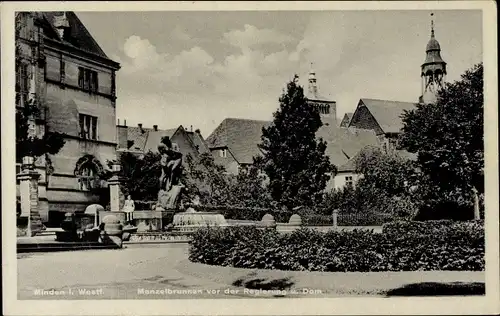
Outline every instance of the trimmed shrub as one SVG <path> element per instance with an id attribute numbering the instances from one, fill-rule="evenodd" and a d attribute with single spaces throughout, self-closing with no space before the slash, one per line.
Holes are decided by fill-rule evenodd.
<path id="1" fill-rule="evenodd" d="M 344 272 L 353 271 L 367 272 L 372 271 L 461 270 L 484 271 L 484 227 L 482 222 L 461 222 L 439 221 L 437 222 L 397 222 L 385 225 L 381 233 L 375 233 L 371 230 L 331 231 L 324 233 L 305 228 L 286 234 L 281 234 L 272 229 L 262 229 L 251 227 L 203 228 L 194 233 L 189 252 L 189 259 L 194 262 L 242 268 L 277 269 L 282 270 Z"/>

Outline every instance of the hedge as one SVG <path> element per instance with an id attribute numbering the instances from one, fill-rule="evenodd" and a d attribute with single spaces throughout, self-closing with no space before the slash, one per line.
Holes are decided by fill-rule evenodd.
<path id="1" fill-rule="evenodd" d="M 396 222 L 384 226 L 382 233 L 376 233 L 370 230 L 330 231 L 325 233 L 303 228 L 288 234 L 281 234 L 272 229 L 262 229 L 250 227 L 204 228 L 194 233 L 189 250 L 189 260 L 205 264 L 248 268 L 340 272 L 357 271 L 363 272 L 374 271 L 458 270 L 483 271 L 485 266 L 484 257 L 484 231 L 482 222 L 458 222 L 440 221 L 438 222 Z"/>

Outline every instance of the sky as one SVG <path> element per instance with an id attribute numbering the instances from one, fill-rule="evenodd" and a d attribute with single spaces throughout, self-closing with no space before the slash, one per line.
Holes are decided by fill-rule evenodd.
<path id="1" fill-rule="evenodd" d="M 117 74 L 117 118 L 131 126 L 141 123 L 146 127 L 157 125 L 162 129 L 172 128 L 182 125 L 187 128 L 200 129 L 204 137 L 208 137 L 224 118 L 231 117 L 265 120 L 271 120 L 279 105 L 278 99 L 286 84 L 297 73 L 300 77 L 299 83 L 307 89 L 307 75 L 311 68 L 315 70 L 320 94 L 337 102 L 337 116 L 340 120 L 346 112 L 353 112 L 360 98 L 370 98 L 416 102 L 421 92 L 420 67 L 425 58 L 425 47 L 430 37 L 430 11 L 402 11 L 217 11 L 109 12 L 75 12 L 108 56 L 122 65 Z M 435 35 L 441 46 L 441 55 L 448 65 L 447 82 L 458 80 L 463 72 L 482 60 L 482 11 L 434 11 Z"/>

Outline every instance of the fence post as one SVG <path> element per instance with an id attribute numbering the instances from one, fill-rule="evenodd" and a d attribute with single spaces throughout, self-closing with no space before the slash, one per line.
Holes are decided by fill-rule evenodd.
<path id="1" fill-rule="evenodd" d="M 332 213 L 333 222 L 333 226 L 335 229 L 338 225 L 337 219 L 338 217 L 338 209 L 334 209 Z"/>

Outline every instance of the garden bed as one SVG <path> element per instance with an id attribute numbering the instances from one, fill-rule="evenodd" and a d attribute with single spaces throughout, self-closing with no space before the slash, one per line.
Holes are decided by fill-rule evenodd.
<path id="1" fill-rule="evenodd" d="M 482 222 L 428 221 L 430 222 L 396 222 L 385 225 L 381 233 L 365 230 L 319 232 L 303 228 L 287 234 L 281 234 L 275 230 L 269 229 L 264 230 L 253 227 L 203 228 L 194 233 L 190 248 L 189 257 L 191 261 L 207 264 L 245 268 L 320 271 L 357 271 L 361 272 L 376 271 L 410 271 L 425 270 L 484 271 L 484 226 Z"/>

